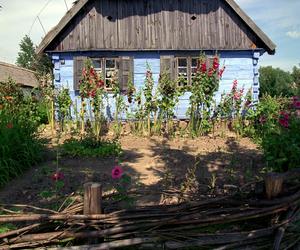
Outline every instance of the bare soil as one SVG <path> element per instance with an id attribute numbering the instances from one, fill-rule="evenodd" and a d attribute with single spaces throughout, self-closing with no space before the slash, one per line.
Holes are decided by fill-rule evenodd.
<path id="1" fill-rule="evenodd" d="M 102 183 L 104 191 L 112 190 L 114 182 L 111 177 L 111 169 L 120 161 L 124 171 L 132 177 L 134 190 L 141 190 L 142 194 L 136 198 L 138 205 L 166 203 L 165 197 L 157 193 L 163 190 L 172 190 L 177 193 L 196 195 L 200 198 L 214 197 L 231 192 L 251 181 L 261 178 L 261 171 L 264 165 L 261 152 L 253 142 L 246 138 L 236 139 L 234 135 L 230 136 L 213 138 L 208 136 L 195 139 L 180 138 L 166 139 L 162 137 L 142 138 L 129 135 L 121 138 L 120 142 L 124 152 L 120 159 L 109 158 L 105 159 L 91 158 L 79 158 L 61 157 L 58 162 L 58 166 L 65 176 L 65 185 L 59 193 L 50 197 L 45 197 L 45 192 L 54 190 L 51 175 L 56 171 L 57 165 L 55 150 L 51 149 L 45 154 L 44 161 L 27 172 L 19 178 L 12 181 L 0 191 L 0 203 L 18 203 L 55 208 L 70 194 L 81 194 L 84 183 L 92 181 Z M 168 202 L 177 202 L 179 197 L 172 197 Z"/>

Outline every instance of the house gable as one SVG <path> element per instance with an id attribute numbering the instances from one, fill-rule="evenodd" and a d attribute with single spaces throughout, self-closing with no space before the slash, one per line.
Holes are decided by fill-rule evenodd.
<path id="1" fill-rule="evenodd" d="M 163 0 L 159 1 L 153 0 L 133 0 L 129 1 L 123 0 L 79 0 L 54 29 L 48 33 L 39 46 L 38 51 L 52 52 L 114 50 L 126 51 L 147 50 L 242 50 L 264 49 L 270 53 L 275 53 L 275 46 L 272 42 L 239 7 L 233 0 Z"/>

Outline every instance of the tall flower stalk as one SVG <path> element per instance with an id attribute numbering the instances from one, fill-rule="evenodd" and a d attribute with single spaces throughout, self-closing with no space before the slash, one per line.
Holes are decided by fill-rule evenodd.
<path id="1" fill-rule="evenodd" d="M 82 72 L 82 78 L 80 82 L 81 109 L 80 113 L 81 123 L 81 133 L 83 134 L 85 131 L 85 125 L 84 121 L 86 109 L 86 100 L 89 100 L 94 114 L 94 132 L 97 139 L 98 140 L 101 134 L 102 123 L 104 119 L 103 118 L 103 112 L 104 106 L 103 102 L 106 94 L 104 87 L 104 82 L 101 75 L 98 74 L 95 70 L 90 59 L 85 60 L 85 66 Z"/>
<path id="2" fill-rule="evenodd" d="M 154 84 L 153 75 L 151 70 L 150 65 L 147 64 L 147 70 L 145 78 L 144 87 L 144 94 L 145 100 L 144 107 L 145 115 L 147 118 L 147 127 L 148 135 L 151 136 L 151 115 L 156 109 L 155 103 L 155 99 L 153 94 L 153 90 Z"/>
<path id="3" fill-rule="evenodd" d="M 213 100 L 214 94 L 219 88 L 219 79 L 221 78 L 225 68 L 219 69 L 219 57 L 216 55 L 214 56 L 212 65 L 207 65 L 207 60 L 206 55 L 202 54 L 199 59 L 194 79 L 190 88 L 191 91 L 189 112 L 190 120 L 190 133 L 194 136 L 202 135 L 210 130 L 211 126 L 209 122 L 211 115 L 211 108 Z"/>

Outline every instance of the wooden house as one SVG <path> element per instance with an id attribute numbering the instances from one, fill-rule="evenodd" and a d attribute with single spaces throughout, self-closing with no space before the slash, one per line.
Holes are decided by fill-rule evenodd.
<path id="1" fill-rule="evenodd" d="M 55 86 L 69 87 L 73 100 L 78 94 L 78 83 L 81 76 L 84 59 L 88 57 L 92 59 L 96 69 L 104 73 L 107 88 L 109 93 L 109 82 L 112 72 L 117 72 L 122 90 L 126 90 L 129 75 L 132 75 L 136 89 L 143 88 L 147 62 L 151 67 L 156 84 L 162 70 L 168 70 L 173 78 L 184 75 L 187 84 L 191 84 L 193 68 L 196 67 L 196 59 L 202 51 L 210 57 L 217 52 L 226 68 L 215 99 L 219 100 L 223 92 L 230 91 L 233 80 L 237 79 L 245 89 L 252 89 L 253 99 L 258 101 L 259 87 L 258 66 L 260 57 L 265 53 L 274 54 L 276 46 L 242 10 L 233 0 L 78 0 L 55 27 L 47 34 L 38 47 L 38 52 L 45 52 L 52 58 L 54 65 Z M 181 97 L 176 110 L 176 116 L 184 119 L 189 102 L 189 92 Z"/>

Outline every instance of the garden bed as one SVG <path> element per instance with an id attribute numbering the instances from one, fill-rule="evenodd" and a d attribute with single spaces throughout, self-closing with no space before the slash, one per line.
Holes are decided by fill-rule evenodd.
<path id="1" fill-rule="evenodd" d="M 123 154 L 119 157 L 98 158 L 94 157 L 72 157 L 62 154 L 57 162 L 55 145 L 50 143 L 43 162 L 30 170 L 19 178 L 12 181 L 0 192 L 0 200 L 4 203 L 23 203 L 56 209 L 70 193 L 78 194 L 82 193 L 83 184 L 90 181 L 102 183 L 106 192 L 114 189 L 114 181 L 111 176 L 111 170 L 115 165 L 120 164 L 126 174 L 130 176 L 132 180 L 131 190 L 143 190 L 144 195 L 135 197 L 136 204 L 143 205 L 178 202 L 180 198 L 176 195 L 171 198 L 150 194 L 160 190 L 171 190 L 177 194 L 181 193 L 185 196 L 191 196 L 196 189 L 203 199 L 219 196 L 230 193 L 247 183 L 261 178 L 264 164 L 261 153 L 249 139 L 244 138 L 237 140 L 234 136 L 223 138 L 201 137 L 196 139 L 182 138 L 177 138 L 169 140 L 161 137 L 144 138 L 132 136 L 123 136 L 120 141 Z M 64 174 L 64 187 L 55 192 L 54 182 L 51 177 L 56 172 L 57 168 Z"/>

